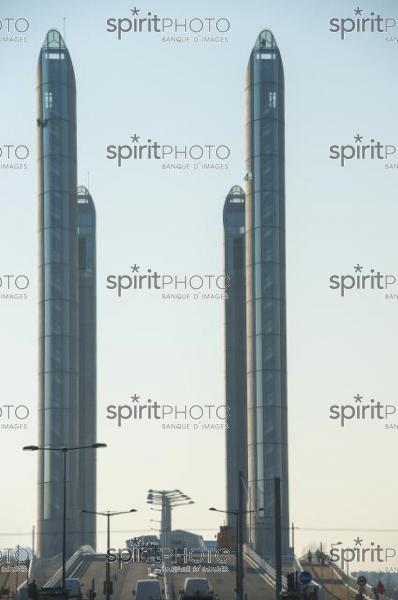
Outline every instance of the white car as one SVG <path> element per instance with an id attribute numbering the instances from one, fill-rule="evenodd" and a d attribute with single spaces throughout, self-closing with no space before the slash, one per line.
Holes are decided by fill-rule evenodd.
<path id="1" fill-rule="evenodd" d="M 82 596 L 81 585 L 79 579 L 75 578 L 67 578 L 65 582 L 65 586 L 68 591 L 68 598 L 71 599 L 81 600 Z"/>
<path id="2" fill-rule="evenodd" d="M 207 578 L 185 578 L 184 589 L 180 594 L 180 600 L 187 600 L 191 598 L 197 598 L 209 600 L 214 598 L 214 592 Z"/>
<path id="3" fill-rule="evenodd" d="M 156 565 L 152 565 L 150 569 L 148 569 L 148 576 L 153 578 L 157 578 L 162 577 L 163 573 L 161 568 L 158 568 L 160 567 Z"/>
<path id="4" fill-rule="evenodd" d="M 158 579 L 148 579 L 146 580 L 138 580 L 136 590 L 133 590 L 133 595 L 135 595 L 137 600 L 162 600 L 162 592 L 160 583 Z"/>

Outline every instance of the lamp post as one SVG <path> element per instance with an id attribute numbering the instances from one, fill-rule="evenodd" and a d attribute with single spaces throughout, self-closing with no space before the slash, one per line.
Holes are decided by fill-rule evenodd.
<path id="1" fill-rule="evenodd" d="M 276 600 L 280 600 L 282 591 L 282 528 L 281 517 L 282 513 L 281 498 L 281 481 L 280 477 L 274 477 L 274 527 L 275 537 L 274 541 L 275 547 L 275 564 L 276 586 L 275 590 L 276 594 Z"/>
<path id="2" fill-rule="evenodd" d="M 110 548 L 110 519 L 114 516 L 132 513 L 138 512 L 136 509 L 131 509 L 127 511 L 106 511 L 102 512 L 98 511 L 93 511 L 82 509 L 81 512 L 87 514 L 92 514 L 101 516 L 105 516 L 107 519 L 107 550 L 111 549 Z M 106 600 L 110 600 L 111 593 L 110 592 L 111 583 L 110 580 L 110 564 L 108 560 L 106 560 L 106 590 L 105 594 L 106 596 Z"/>
<path id="3" fill-rule="evenodd" d="M 161 547 L 165 548 L 169 548 L 171 544 L 169 538 L 171 531 L 172 524 L 171 523 L 171 517 L 172 509 L 181 506 L 194 504 L 194 501 L 188 496 L 178 489 L 172 490 L 157 490 L 149 489 L 147 497 L 147 503 L 161 506 Z"/>
<path id="4" fill-rule="evenodd" d="M 243 515 L 265 510 L 259 507 L 258 511 L 252 510 L 235 510 L 220 510 L 211 506 L 210 511 L 233 515 L 236 517 L 237 546 L 236 555 L 236 593 L 235 600 L 243 600 L 244 587 L 243 582 L 244 575 L 243 570 Z"/>
<path id="5" fill-rule="evenodd" d="M 67 452 L 86 449 L 95 449 L 108 447 L 103 443 L 95 443 L 90 445 L 77 446 L 73 447 L 56 447 L 38 446 L 32 445 L 23 447 L 23 451 L 48 451 L 61 452 L 63 457 L 63 510 L 62 541 L 62 589 L 65 589 L 65 583 L 66 575 L 65 577 L 66 555 L 66 512 L 67 494 L 66 489 L 67 467 Z"/>

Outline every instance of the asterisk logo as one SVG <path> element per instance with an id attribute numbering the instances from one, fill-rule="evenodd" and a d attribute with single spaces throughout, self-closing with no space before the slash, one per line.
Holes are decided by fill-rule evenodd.
<path id="1" fill-rule="evenodd" d="M 363 539 L 362 539 L 358 537 L 354 539 L 355 546 L 356 545 L 357 545 L 361 546 L 362 544 Z"/>
<path id="2" fill-rule="evenodd" d="M 354 268 L 355 273 L 361 273 L 363 268 L 363 266 L 360 266 L 358 263 Z"/>
<path id="3" fill-rule="evenodd" d="M 135 272 L 139 272 L 139 268 L 141 268 L 135 264 L 133 265 L 135 266 L 131 266 L 132 271 L 133 273 Z"/>
<path id="4" fill-rule="evenodd" d="M 359 6 L 355 9 L 354 10 L 354 14 L 357 16 L 361 16 L 363 11 L 363 8 L 362 10 Z"/>
<path id="5" fill-rule="evenodd" d="M 131 9 L 131 12 L 133 16 L 138 15 L 139 15 L 140 10 L 136 7 L 133 8 L 135 9 Z"/>
<path id="6" fill-rule="evenodd" d="M 134 401 L 132 402 L 137 402 L 138 404 L 138 401 L 140 397 L 141 396 L 139 396 L 136 394 L 135 394 L 132 396 L 129 397 Z"/>
<path id="7" fill-rule="evenodd" d="M 131 139 L 133 143 L 137 143 L 136 142 L 138 143 L 140 138 L 137 134 L 133 134 L 135 135 L 131 136 Z"/>
<path id="8" fill-rule="evenodd" d="M 354 137 L 354 141 L 357 143 L 362 143 L 363 136 L 362 136 L 358 134 L 355 136 Z"/>
<path id="9" fill-rule="evenodd" d="M 355 402 L 361 402 L 363 398 L 363 397 L 358 394 L 355 397 L 354 395 Z"/>

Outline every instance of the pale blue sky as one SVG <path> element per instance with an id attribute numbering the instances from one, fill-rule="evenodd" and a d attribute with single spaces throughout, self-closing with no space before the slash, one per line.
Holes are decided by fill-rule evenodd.
<path id="1" fill-rule="evenodd" d="M 151 514 L 144 505 L 147 488 L 180 487 L 197 502 L 175 514 L 175 526 L 203 530 L 205 537 L 213 536 L 220 519 L 206 508 L 224 505 L 224 435 L 218 432 L 163 433 L 151 424 L 127 426 L 121 432 L 105 418 L 107 404 L 125 404 L 133 392 L 166 403 L 221 403 L 224 397 L 223 308 L 221 301 L 165 302 L 144 291 L 118 300 L 104 287 L 107 274 L 128 272 L 130 264 L 172 273 L 218 273 L 222 271 L 222 207 L 231 185 L 244 183 L 243 90 L 247 60 L 260 29 L 271 28 L 283 55 L 286 86 L 286 132 L 288 343 L 291 519 L 301 528 L 366 528 L 395 528 L 398 487 L 394 473 L 397 431 L 385 432 L 380 424 L 351 423 L 343 431 L 327 418 L 329 405 L 349 403 L 357 392 L 385 403 L 395 403 L 397 305 L 371 293 L 352 294 L 343 301 L 327 287 L 332 273 L 349 273 L 357 262 L 390 273 L 397 273 L 397 172 L 384 170 L 382 162 L 353 162 L 343 169 L 328 158 L 330 144 L 351 143 L 355 133 L 391 144 L 398 143 L 396 116 L 398 42 L 385 43 L 383 34 L 352 34 L 343 42 L 327 30 L 330 17 L 352 17 L 354 5 L 342 0 L 325 1 L 251 0 L 249 5 L 234 1 L 150 1 L 136 6 L 169 17 L 223 16 L 232 21 L 227 44 L 164 44 L 158 35 L 132 34 L 119 41 L 105 30 L 106 18 L 128 16 L 133 5 L 125 1 L 37 2 L 2 0 L 2 15 L 26 16 L 31 24 L 26 45 L 1 44 L 2 90 L 0 108 L 3 117 L 1 143 L 26 144 L 32 149 L 28 169 L 17 174 L 0 170 L 3 202 L 0 223 L 2 273 L 26 273 L 33 279 L 28 301 L 20 304 L 0 303 L 2 397 L 10 403 L 27 403 L 34 413 L 28 432 L 1 432 L 2 479 L 7 485 L 0 522 L 0 532 L 28 532 L 35 519 L 35 458 L 19 451 L 24 444 L 36 442 L 37 360 L 37 263 L 35 145 L 35 69 L 40 46 L 48 28 L 61 28 L 66 15 L 66 40 L 76 72 L 78 112 L 78 156 L 80 183 L 85 183 L 90 170 L 90 189 L 97 207 L 98 243 L 98 439 L 110 445 L 98 455 L 98 509 L 140 508 L 140 514 L 119 519 L 118 529 L 149 529 Z M 216 172 L 167 173 L 152 162 L 130 163 L 120 169 L 105 158 L 107 144 L 126 143 L 133 132 L 166 143 L 228 143 L 232 151 L 227 170 Z M 353 542 L 351 533 L 301 532 L 296 537 L 299 547 L 312 540 Z M 394 1 L 361 1 L 363 11 L 395 16 Z M 398 535 L 372 534 L 374 543 L 398 546 Z M 2 537 L 4 544 L 27 542 L 28 536 Z M 125 534 L 115 534 L 115 544 L 122 546 Z"/>

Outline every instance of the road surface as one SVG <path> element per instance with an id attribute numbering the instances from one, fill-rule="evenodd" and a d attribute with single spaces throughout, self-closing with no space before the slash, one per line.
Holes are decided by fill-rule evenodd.
<path id="1" fill-rule="evenodd" d="M 209 569 L 216 568 L 214 564 L 210 565 L 205 564 L 201 565 L 199 572 L 193 572 L 191 566 L 191 572 L 185 573 L 173 573 L 172 579 L 174 588 L 175 599 L 178 600 L 178 592 L 184 588 L 185 577 L 204 577 L 209 580 L 219 600 L 233 600 L 236 583 L 236 571 L 234 562 L 235 558 L 231 556 L 231 560 L 227 565 L 228 572 L 221 572 L 209 571 Z M 245 563 L 244 593 L 248 600 L 275 600 L 275 591 L 253 567 Z"/>
<path id="2" fill-rule="evenodd" d="M 148 579 L 148 569 L 149 565 L 145 563 L 127 563 L 123 564 L 120 570 L 117 563 L 111 563 L 110 567 L 111 579 L 113 583 L 113 591 L 112 600 L 132 600 L 133 596 L 132 592 L 136 589 L 136 582 L 140 579 Z M 106 567 L 104 555 L 100 556 L 97 555 L 96 559 L 91 562 L 81 578 L 81 582 L 83 585 L 83 596 L 88 597 L 88 591 L 92 586 L 93 579 L 94 581 L 94 588 L 96 592 L 96 600 L 104 600 L 103 585 L 105 578 L 105 571 Z M 161 585 L 163 588 L 163 580 L 161 579 Z"/>

